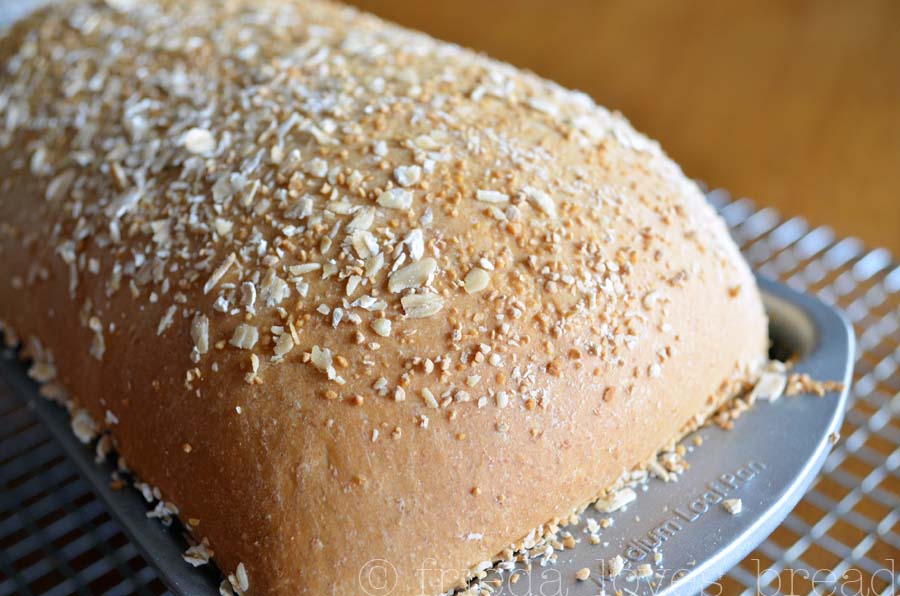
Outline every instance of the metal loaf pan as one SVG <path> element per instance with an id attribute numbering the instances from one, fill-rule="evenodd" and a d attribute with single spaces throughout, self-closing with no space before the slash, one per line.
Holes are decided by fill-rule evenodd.
<path id="1" fill-rule="evenodd" d="M 575 548 L 558 552 L 556 563 L 544 566 L 533 560 L 531 567 L 488 577 L 499 580 L 494 593 L 508 595 L 567 594 L 571 596 L 594 596 L 598 594 L 695 594 L 714 582 L 742 559 L 777 527 L 804 494 L 823 464 L 841 424 L 852 370 L 854 340 L 851 328 L 841 314 L 815 298 L 794 291 L 781 284 L 761 278 L 759 282 L 770 319 L 773 353 L 780 357 L 791 355 L 796 359 L 795 373 L 807 373 L 816 380 L 842 380 L 845 390 L 819 398 L 808 395 L 782 399 L 774 403 L 760 402 L 741 416 L 730 432 L 712 426 L 697 431 L 704 443 L 686 456 L 690 467 L 676 482 L 650 481 L 627 508 L 608 515 L 589 510 L 585 517 L 611 517 L 613 524 L 600 532 L 600 544 L 590 545 L 584 525 L 566 527 L 579 542 Z M 216 595 L 221 577 L 212 564 L 194 569 L 181 559 L 187 544 L 182 527 L 176 522 L 169 528 L 146 516 L 148 505 L 137 490 L 113 490 L 110 485 L 112 463 L 95 464 L 93 451 L 81 444 L 71 432 L 68 413 L 61 407 L 39 397 L 36 384 L 27 377 L 24 367 L 13 359 L 0 358 L 0 370 L 16 393 L 34 409 L 132 540 L 176 595 Z M 620 554 L 627 561 L 625 570 L 614 579 L 602 578 L 602 563 Z M 724 498 L 741 498 L 744 511 L 731 516 L 720 504 Z M 653 578 L 634 579 L 634 570 L 648 562 L 654 570 Z M 575 572 L 586 567 L 592 572 L 588 581 L 577 581 Z M 378 586 L 378 595 L 385 596 L 391 592 L 389 583 Z M 654 550 L 663 556 L 657 562 Z M 659 543 L 655 550 L 645 546 Z"/>

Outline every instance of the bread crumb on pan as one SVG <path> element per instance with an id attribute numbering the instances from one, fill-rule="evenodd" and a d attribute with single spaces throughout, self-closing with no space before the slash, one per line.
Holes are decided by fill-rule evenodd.
<path id="1" fill-rule="evenodd" d="M 729 514 L 734 515 L 741 513 L 743 506 L 742 500 L 739 498 L 733 498 L 729 499 L 725 499 L 722 503 L 723 507 Z"/>

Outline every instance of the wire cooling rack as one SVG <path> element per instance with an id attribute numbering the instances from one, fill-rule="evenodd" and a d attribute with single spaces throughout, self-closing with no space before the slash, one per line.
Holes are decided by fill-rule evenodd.
<path id="1" fill-rule="evenodd" d="M 778 529 L 764 543 L 724 577 L 704 591 L 709 595 L 788 595 L 895 596 L 900 586 L 900 323 L 900 267 L 884 249 L 867 251 L 857 239 L 838 239 L 828 227 L 813 228 L 802 218 L 783 219 L 772 209 L 757 210 L 749 200 L 731 201 L 724 192 L 712 191 L 708 197 L 725 218 L 748 260 L 759 272 L 844 309 L 856 329 L 858 348 L 855 379 L 839 445 L 833 450 L 812 489 Z M 168 594 L 165 587 L 93 494 L 90 488 L 38 420 L 0 378 L 0 596 L 15 594 Z"/>

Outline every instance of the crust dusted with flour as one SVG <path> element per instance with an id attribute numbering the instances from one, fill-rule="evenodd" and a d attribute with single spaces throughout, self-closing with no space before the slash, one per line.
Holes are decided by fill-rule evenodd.
<path id="1" fill-rule="evenodd" d="M 394 594 L 440 593 L 464 581 L 470 569 L 526 536 L 531 529 L 582 506 L 752 379 L 767 350 L 766 321 L 753 277 L 703 195 L 653 143 L 586 97 L 483 57 L 334 4 L 280 0 L 110 2 L 73 3 L 48 9 L 11 29 L 2 42 L 0 100 L 0 319 L 41 358 L 40 378 L 63 388 L 91 431 L 108 430 L 131 468 L 175 505 L 197 538 L 206 537 L 224 571 L 247 570 L 237 588 L 255 594 L 354 594 L 367 560 L 386 559 L 397 573 Z"/>

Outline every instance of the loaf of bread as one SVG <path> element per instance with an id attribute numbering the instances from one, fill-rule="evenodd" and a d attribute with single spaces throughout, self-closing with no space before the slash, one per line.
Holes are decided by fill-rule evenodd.
<path id="1" fill-rule="evenodd" d="M 294 0 L 95 0 L 57 4 L 10 28 L 0 43 L 0 316 L 8 341 L 20 341 L 45 392 L 69 403 L 79 437 L 108 433 L 135 476 L 153 486 L 199 541 L 206 538 L 217 562 L 241 594 L 361 594 L 360 580 L 376 559 L 387 570 L 394 596 L 440 593 L 465 583 L 477 566 L 520 544 L 531 531 L 588 505 L 624 472 L 640 465 L 753 380 L 768 347 L 766 317 L 751 273 L 698 188 L 649 140 L 588 98 L 506 65 L 332 3 Z"/>

